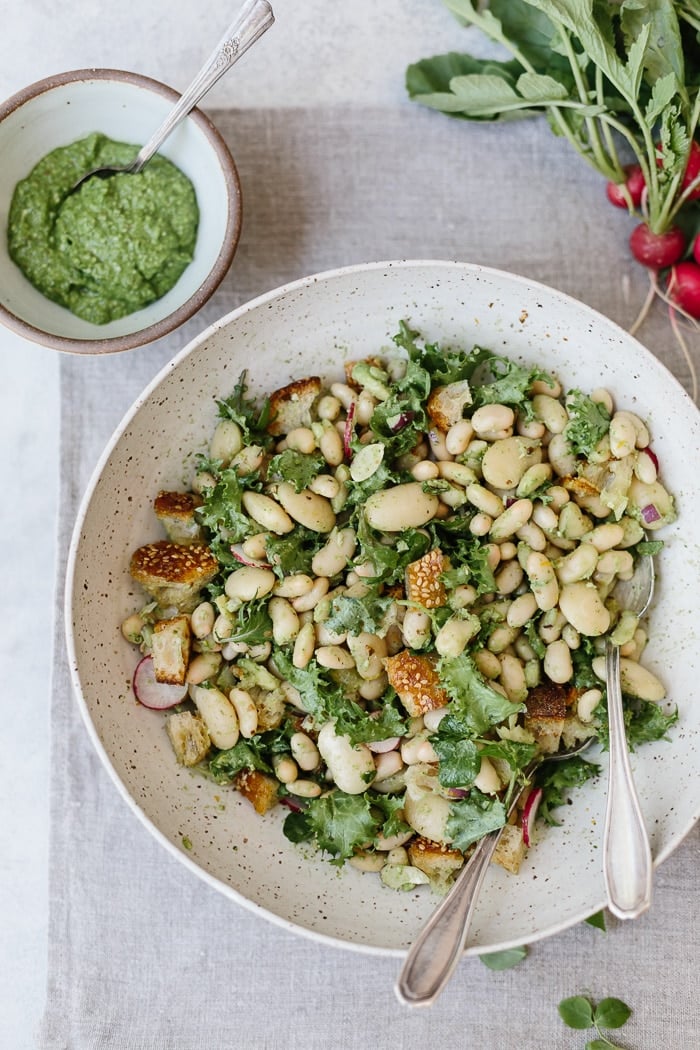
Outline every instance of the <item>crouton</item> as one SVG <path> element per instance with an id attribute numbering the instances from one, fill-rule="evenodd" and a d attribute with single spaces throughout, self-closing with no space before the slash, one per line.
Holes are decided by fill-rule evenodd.
<path id="1" fill-rule="evenodd" d="M 269 402 L 271 419 L 267 427 L 268 432 L 274 436 L 281 436 L 298 427 L 308 427 L 312 423 L 311 410 L 320 393 L 322 384 L 319 377 L 313 376 L 293 382 L 270 395 Z"/>
<path id="2" fill-rule="evenodd" d="M 166 720 L 166 730 L 178 761 L 183 765 L 189 767 L 194 766 L 205 758 L 210 748 L 210 738 L 204 722 L 197 716 L 188 711 L 170 714 Z"/>
<path id="3" fill-rule="evenodd" d="M 163 608 L 174 607 L 182 612 L 190 611 L 195 607 L 201 589 L 211 581 L 219 570 L 218 562 L 206 546 L 201 544 L 181 545 L 163 539 L 146 545 L 134 551 L 130 563 L 130 575 Z"/>
<path id="4" fill-rule="evenodd" d="M 407 847 L 410 863 L 427 875 L 433 888 L 438 892 L 447 892 L 456 872 L 464 865 L 464 854 L 441 843 L 436 842 L 419 835 L 412 839 Z"/>
<path id="5" fill-rule="evenodd" d="M 187 545 L 201 540 L 203 535 L 202 529 L 195 516 L 195 509 L 203 504 L 201 497 L 193 493 L 166 491 L 161 491 L 157 496 L 154 502 L 154 512 L 164 526 L 168 539 L 176 543 Z"/>
<path id="6" fill-rule="evenodd" d="M 472 397 L 468 381 L 462 380 L 441 387 L 437 387 L 431 392 L 426 405 L 427 412 L 434 425 L 440 430 L 446 432 L 453 425 L 463 418 L 465 406 L 472 403 Z"/>
<path id="7" fill-rule="evenodd" d="M 441 576 L 446 567 L 446 561 L 439 548 L 435 548 L 419 559 L 409 564 L 406 570 L 406 596 L 409 601 L 418 603 L 428 609 L 444 606 L 446 601 L 446 592 Z"/>
<path id="8" fill-rule="evenodd" d="M 436 659 L 433 655 L 415 654 L 406 649 L 386 659 L 384 664 L 390 684 L 396 691 L 404 707 L 411 716 L 420 716 L 430 710 L 446 706 L 449 698 L 441 684 L 436 667 Z"/>
<path id="9" fill-rule="evenodd" d="M 533 734 L 541 750 L 548 755 L 559 749 L 564 722 L 568 714 L 567 700 L 570 688 L 547 681 L 531 690 L 525 701 L 527 710 L 524 720 L 524 728 Z"/>
<path id="10" fill-rule="evenodd" d="M 522 830 L 518 825 L 506 824 L 502 831 L 491 862 L 499 865 L 513 874 L 518 874 L 526 852 L 526 848 L 523 836 Z"/>
<path id="11" fill-rule="evenodd" d="M 155 678 L 159 682 L 181 685 L 185 683 L 191 648 L 191 633 L 189 617 L 185 614 L 157 621 L 154 625 L 151 645 Z"/>
<path id="12" fill-rule="evenodd" d="M 362 359 L 348 360 L 344 362 L 345 383 L 355 389 L 359 389 L 360 385 L 352 376 L 354 368 L 359 364 L 364 364 L 371 368 L 375 368 L 384 370 L 385 366 L 385 362 L 379 356 L 371 356 Z"/>
<path id="13" fill-rule="evenodd" d="M 279 783 L 275 778 L 255 770 L 244 770 L 235 777 L 233 783 L 235 788 L 251 803 L 258 814 L 263 815 L 277 803 Z"/>

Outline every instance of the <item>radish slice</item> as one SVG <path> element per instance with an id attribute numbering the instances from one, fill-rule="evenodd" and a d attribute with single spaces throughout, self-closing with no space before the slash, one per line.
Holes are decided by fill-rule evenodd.
<path id="1" fill-rule="evenodd" d="M 246 555 L 243 550 L 242 544 L 233 544 L 230 548 L 235 559 L 244 565 L 250 567 L 269 568 L 270 564 L 266 561 L 251 558 Z"/>
<path id="2" fill-rule="evenodd" d="M 179 685 L 160 682 L 156 680 L 152 656 L 148 655 L 139 662 L 134 673 L 132 687 L 137 700 L 144 706 L 150 709 L 163 710 L 173 707 L 185 700 L 188 694 L 187 684 Z"/>
<path id="3" fill-rule="evenodd" d="M 651 460 L 655 467 L 658 473 L 659 467 L 659 462 L 658 458 L 651 448 L 649 446 L 639 451 L 646 454 Z"/>
<path id="4" fill-rule="evenodd" d="M 532 839 L 532 834 L 540 802 L 543 794 L 542 789 L 538 787 L 532 790 L 529 794 L 522 813 L 522 826 L 523 840 L 526 847 L 530 846 Z"/>
<path id="5" fill-rule="evenodd" d="M 650 524 L 659 520 L 661 516 L 654 504 L 649 504 L 641 509 L 641 515 L 646 524 Z"/>
<path id="6" fill-rule="evenodd" d="M 398 416 L 388 420 L 390 429 L 393 434 L 397 433 L 414 420 L 415 414 L 412 410 L 406 410 L 398 415 Z"/>
<path id="7" fill-rule="evenodd" d="M 279 798 L 280 804 L 288 808 L 293 812 L 298 813 L 303 812 L 305 807 L 296 800 L 290 796 L 283 796 Z"/>
<path id="8" fill-rule="evenodd" d="M 348 408 L 343 437 L 344 452 L 346 459 L 350 460 L 352 456 L 351 442 L 354 429 L 355 403 L 353 400 Z"/>
<path id="9" fill-rule="evenodd" d="M 397 748 L 400 742 L 400 737 L 391 737 L 377 741 L 371 741 L 366 744 L 369 750 L 377 754 L 387 753 Z"/>

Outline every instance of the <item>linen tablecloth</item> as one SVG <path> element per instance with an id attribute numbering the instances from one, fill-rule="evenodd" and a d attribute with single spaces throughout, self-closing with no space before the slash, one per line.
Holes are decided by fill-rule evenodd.
<path id="1" fill-rule="evenodd" d="M 92 749 L 72 695 L 65 657 L 61 604 L 66 553 L 77 506 L 101 450 L 130 403 L 166 361 L 206 324 L 254 296 L 291 279 L 348 263 L 397 258 L 443 258 L 477 262 L 525 274 L 566 291 L 629 327 L 646 293 L 645 276 L 628 255 L 629 217 L 607 206 L 600 177 L 580 162 L 539 120 L 492 128 L 451 121 L 407 104 L 396 108 L 219 112 L 213 115 L 239 165 L 244 197 L 244 232 L 231 272 L 210 304 L 181 331 L 154 345 L 110 358 L 61 360 L 61 483 L 52 732 L 49 974 L 47 1003 L 39 1040 L 43 1050 L 181 1050 L 440 1046 L 516 1050 L 583 1047 L 588 1034 L 567 1029 L 557 1015 L 557 1003 L 567 995 L 619 996 L 635 1011 L 618 1039 L 626 1048 L 700 1047 L 697 973 L 700 966 L 700 934 L 695 916 L 700 838 L 697 827 L 656 874 L 653 909 L 632 924 L 609 921 L 607 934 L 584 924 L 532 946 L 524 963 L 497 974 L 475 959 L 464 960 L 439 1002 L 430 1011 L 410 1012 L 396 1002 L 392 989 L 400 961 L 356 954 L 292 935 L 238 907 L 190 874 L 157 844 L 125 805 Z M 639 335 L 684 383 L 688 376 L 661 310 L 655 309 Z"/>

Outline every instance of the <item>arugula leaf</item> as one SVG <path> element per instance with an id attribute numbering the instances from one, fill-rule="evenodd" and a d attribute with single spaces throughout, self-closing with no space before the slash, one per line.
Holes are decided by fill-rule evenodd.
<path id="1" fill-rule="evenodd" d="M 477 539 L 470 536 L 450 541 L 450 538 L 441 539 L 438 544 L 450 560 L 452 567 L 442 574 L 442 580 L 446 588 L 450 590 L 467 583 L 474 586 L 478 595 L 496 592 L 495 576 L 488 562 L 489 553 L 486 545 L 482 545 Z M 438 526 L 437 530 L 443 538 L 448 536 L 445 531 Z"/>
<path id="2" fill-rule="evenodd" d="M 347 632 L 351 635 L 355 636 L 363 632 L 376 633 L 381 630 L 383 620 L 389 607 L 393 604 L 394 600 L 391 596 L 380 596 L 374 590 L 361 599 L 340 594 L 331 600 L 330 614 L 323 622 L 327 629 L 337 633 Z"/>
<path id="3" fill-rule="evenodd" d="M 371 803 L 372 809 L 378 811 L 382 819 L 380 830 L 383 837 L 388 839 L 394 836 L 406 833 L 411 829 L 404 819 L 404 797 L 370 791 L 369 796 Z"/>
<path id="4" fill-rule="evenodd" d="M 260 744 L 260 738 L 251 738 L 251 740 L 239 740 L 233 748 L 221 751 L 210 759 L 208 766 L 211 776 L 220 784 L 230 783 L 238 773 L 245 769 L 254 770 L 267 773 L 272 773 L 272 767 L 263 755 L 263 749 Z"/>
<path id="5" fill-rule="evenodd" d="M 386 545 L 368 524 L 364 512 L 359 511 L 356 526 L 356 533 L 360 552 L 354 556 L 357 562 L 368 561 L 374 565 L 376 575 L 372 580 L 389 584 L 402 581 L 407 567 L 413 561 L 417 560 L 430 549 L 431 541 L 429 535 L 416 529 L 407 529 L 398 535 L 392 546 Z"/>
<path id="6" fill-rule="evenodd" d="M 321 471 L 326 469 L 326 461 L 320 453 L 305 454 L 294 449 L 289 448 L 273 457 L 269 463 L 267 473 L 268 479 L 285 481 L 294 485 L 296 491 L 300 492 L 308 486 Z"/>
<path id="7" fill-rule="evenodd" d="M 478 774 L 481 766 L 481 759 L 479 749 L 475 741 L 457 734 L 449 732 L 449 727 L 443 731 L 443 724 L 450 719 L 447 715 L 441 723 L 437 734 L 433 735 L 431 742 L 439 760 L 438 773 L 439 783 L 444 787 L 470 787 Z"/>
<path id="8" fill-rule="evenodd" d="M 337 857 L 339 862 L 352 856 L 355 850 L 373 841 L 377 832 L 377 823 L 371 812 L 370 802 L 367 794 L 352 795 L 336 790 L 326 796 L 311 799 L 305 813 L 308 826 L 319 848 Z"/>
<path id="9" fill-rule="evenodd" d="M 292 532 L 285 535 L 268 534 L 265 543 L 267 557 L 274 572 L 281 579 L 289 575 L 300 573 L 310 574 L 312 561 L 314 556 L 326 542 L 328 536 L 313 531 L 297 523 Z"/>
<path id="10" fill-rule="evenodd" d="M 574 756 L 562 762 L 546 762 L 541 766 L 536 778 L 537 783 L 543 792 L 538 813 L 547 824 L 555 826 L 559 824 L 552 814 L 552 810 L 568 801 L 567 791 L 583 784 L 591 778 L 599 775 L 601 767 L 578 756 Z"/>
<path id="11" fill-rule="evenodd" d="M 507 816 L 504 804 L 497 798 L 485 795 L 473 787 L 468 798 L 452 802 L 446 828 L 448 838 L 453 848 L 465 851 L 468 847 L 488 833 L 504 826 Z"/>
<path id="12" fill-rule="evenodd" d="M 312 838 L 312 829 L 306 811 L 299 812 L 291 812 L 286 818 L 283 824 L 283 833 L 288 840 L 294 843 L 299 843 L 307 841 Z"/>
<path id="13" fill-rule="evenodd" d="M 483 954 L 479 956 L 480 961 L 488 968 L 495 971 L 500 971 L 511 968 L 523 961 L 527 955 L 527 946 L 518 947 L 497 952 Z"/>
<path id="14" fill-rule="evenodd" d="M 225 638 L 218 639 L 223 643 L 232 642 L 253 645 L 263 644 L 272 638 L 272 622 L 267 609 L 267 598 L 244 603 L 236 612 L 236 617 L 231 635 Z"/>
<path id="15" fill-rule="evenodd" d="M 633 751 L 642 744 L 659 740 L 670 740 L 668 733 L 669 729 L 677 723 L 679 715 L 677 707 L 667 714 L 658 703 L 634 699 L 625 712 L 626 733 L 629 746 Z"/>
<path id="16" fill-rule="evenodd" d="M 450 718 L 449 727 L 455 729 L 459 725 L 463 726 L 467 735 L 482 735 L 488 728 L 505 720 L 511 715 L 524 710 L 524 705 L 513 703 L 491 687 L 478 670 L 472 658 L 466 652 L 455 658 L 442 658 L 437 665 L 442 684 L 453 702 L 450 713 L 443 722 Z"/>
<path id="17" fill-rule="evenodd" d="M 534 381 L 539 380 L 553 385 L 552 377 L 546 372 L 535 367 L 525 367 L 512 360 L 494 354 L 489 357 L 488 366 L 492 377 L 491 381 L 476 385 L 473 390 L 474 407 L 477 408 L 486 404 L 497 403 L 506 404 L 518 407 L 527 421 L 535 418 L 529 391 Z"/>
<path id="18" fill-rule="evenodd" d="M 604 909 L 597 912 L 585 919 L 585 922 L 593 927 L 605 932 L 606 932 L 606 924 L 605 911 Z"/>
<path id="19" fill-rule="evenodd" d="M 576 453 L 583 456 L 588 457 L 592 454 L 598 443 L 608 432 L 611 417 L 605 406 L 600 402 L 594 401 L 579 390 L 572 390 L 567 394 L 566 403 L 570 419 L 563 432 L 566 439 Z"/>
<path id="20" fill-rule="evenodd" d="M 402 320 L 397 334 L 393 337 L 396 344 L 405 349 L 409 357 L 409 369 L 411 364 L 427 372 L 430 380 L 430 387 L 444 386 L 454 382 L 471 379 L 477 367 L 494 356 L 491 351 L 475 346 L 471 351 L 441 347 L 437 344 L 426 343 L 419 345 L 420 333 L 412 329 Z"/>
<path id="21" fill-rule="evenodd" d="M 232 567 L 238 564 L 230 549 L 231 544 L 238 543 L 252 532 L 251 521 L 242 509 L 242 497 L 244 488 L 234 468 L 228 468 L 220 471 L 214 486 L 205 487 L 203 494 L 203 504 L 194 511 L 198 520 L 210 532 L 210 548 L 224 567 Z"/>
<path id="22" fill-rule="evenodd" d="M 255 444 L 261 445 L 266 448 L 272 444 L 273 439 L 267 432 L 266 428 L 270 421 L 270 401 L 266 398 L 260 408 L 255 401 L 246 397 L 247 385 L 247 370 L 243 370 L 233 392 L 229 397 L 218 402 L 218 408 L 220 417 L 233 420 L 241 427 L 246 445 Z"/>

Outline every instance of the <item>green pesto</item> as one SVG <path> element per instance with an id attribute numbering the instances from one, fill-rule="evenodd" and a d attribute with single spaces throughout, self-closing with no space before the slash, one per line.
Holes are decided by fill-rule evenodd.
<path id="1" fill-rule="evenodd" d="M 8 219 L 8 248 L 11 257 L 38 291 L 89 322 L 104 324 L 142 308 L 169 292 L 193 258 L 199 218 L 195 191 L 189 179 L 167 159 L 157 154 L 139 174 L 118 174 L 106 179 L 92 178 L 73 194 L 68 193 L 81 176 L 94 167 L 131 162 L 139 147 L 113 141 L 96 132 L 85 138 L 49 152 L 15 188 Z"/>

